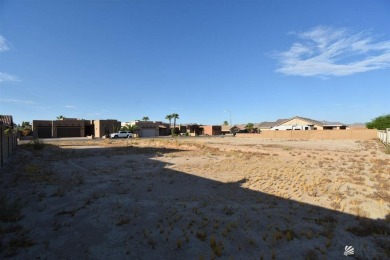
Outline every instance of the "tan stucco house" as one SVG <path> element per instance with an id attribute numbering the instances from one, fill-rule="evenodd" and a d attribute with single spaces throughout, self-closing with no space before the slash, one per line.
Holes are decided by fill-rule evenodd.
<path id="1" fill-rule="evenodd" d="M 259 124 L 259 129 L 262 130 L 343 130 L 348 129 L 348 126 L 344 124 L 339 122 L 335 122 L 321 121 L 311 119 L 297 116 L 289 119 L 280 119 L 275 122 L 263 122 Z"/>

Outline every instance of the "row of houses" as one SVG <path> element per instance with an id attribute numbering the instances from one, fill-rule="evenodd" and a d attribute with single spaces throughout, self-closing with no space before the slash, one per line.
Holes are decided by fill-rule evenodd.
<path id="1" fill-rule="evenodd" d="M 119 130 L 121 125 L 118 121 L 113 119 L 101 120 L 88 120 L 72 118 L 64 118 L 59 120 L 33 120 L 32 125 L 33 134 L 34 138 L 52 138 L 75 137 L 79 137 L 94 136 L 101 137 Z"/>
<path id="2" fill-rule="evenodd" d="M 130 122 L 126 122 L 122 123 L 114 119 L 98 120 L 88 120 L 72 118 L 65 118 L 58 120 L 33 120 L 33 135 L 37 138 L 51 138 L 74 137 L 82 137 L 91 136 L 100 137 L 107 136 L 120 130 L 124 125 L 137 126 L 137 133 L 139 137 L 143 137 L 166 136 L 171 134 L 172 126 L 168 123 L 160 121 L 142 121 L 138 120 Z M 274 122 L 264 122 L 254 125 L 254 129 L 258 132 L 269 130 L 342 130 L 348 129 L 348 126 L 339 122 L 335 122 L 319 121 L 307 118 L 297 116 L 289 119 L 280 119 Z M 183 124 L 175 126 L 175 132 L 184 135 L 194 136 L 203 135 L 217 135 L 230 134 L 245 131 L 245 125 L 228 126 L 224 125 L 201 125 L 195 124 Z"/>
<path id="3" fill-rule="evenodd" d="M 136 134 L 141 137 L 167 136 L 171 134 L 171 130 L 173 127 L 168 123 L 160 121 L 142 121 L 138 120 L 130 122 L 124 122 L 122 123 L 114 119 L 100 120 L 88 120 L 72 118 L 65 118 L 57 120 L 33 120 L 32 124 L 33 136 L 36 138 L 52 138 L 75 137 L 84 137 L 89 136 L 102 137 L 107 136 L 112 133 L 118 132 L 124 125 L 137 126 Z M 188 124 L 186 125 L 179 125 L 175 127 L 177 133 L 184 135 L 190 135 L 194 136 L 199 135 L 220 135 L 223 133 L 221 125 L 206 125 Z"/>

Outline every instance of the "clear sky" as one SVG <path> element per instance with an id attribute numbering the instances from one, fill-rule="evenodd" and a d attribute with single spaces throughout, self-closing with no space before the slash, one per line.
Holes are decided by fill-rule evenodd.
<path id="1" fill-rule="evenodd" d="M 323 1 L 260 1 L 218 0 L 214 1 L 186 0 L 170 1 L 46 0 L 0 0 L 0 114 L 13 114 L 15 123 L 37 119 L 55 119 L 58 115 L 88 119 L 115 119 L 129 121 L 147 116 L 152 120 L 163 120 L 167 114 L 179 113 L 178 123 L 222 124 L 231 114 L 233 123 L 273 121 L 298 115 L 318 120 L 339 121 L 346 123 L 367 122 L 373 118 L 390 112 L 390 1 L 327 0 Z"/>

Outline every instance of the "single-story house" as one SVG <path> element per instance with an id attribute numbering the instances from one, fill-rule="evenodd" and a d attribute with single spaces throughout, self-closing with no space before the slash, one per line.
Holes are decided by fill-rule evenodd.
<path id="1" fill-rule="evenodd" d="M 159 136 L 159 127 L 161 122 L 145 121 L 138 120 L 128 123 L 132 126 L 136 125 L 138 128 L 136 131 L 139 137 L 152 137 Z"/>
<path id="2" fill-rule="evenodd" d="M 239 127 L 235 126 L 231 127 L 233 126 L 227 125 L 222 125 L 221 132 L 223 135 L 228 134 L 234 134 L 240 131 L 241 129 Z"/>
<path id="3" fill-rule="evenodd" d="M 89 136 L 102 137 L 118 131 L 120 127 L 120 123 L 116 120 L 112 119 L 102 120 L 88 120 L 72 118 L 66 118 L 58 120 L 33 120 L 32 124 L 33 134 L 34 138 L 52 138 L 75 137 L 84 137 Z"/>
<path id="4" fill-rule="evenodd" d="M 335 122 L 321 121 L 311 119 L 297 116 L 289 119 L 280 119 L 275 122 L 262 122 L 259 126 L 260 130 L 344 130 L 348 128 L 348 126 L 339 122 Z"/>

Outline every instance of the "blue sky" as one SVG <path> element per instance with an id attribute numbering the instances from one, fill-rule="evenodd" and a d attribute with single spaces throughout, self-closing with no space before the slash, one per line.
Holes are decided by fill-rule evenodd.
<path id="1" fill-rule="evenodd" d="M 221 124 L 231 113 L 233 123 L 273 121 L 298 115 L 318 120 L 339 121 L 346 123 L 363 122 L 390 112 L 390 1 L 385 1 L 165 1 L 110 1 L 106 0 L 62 1 L 34 1 L 0 0 L 0 114 L 12 114 L 16 123 L 38 119 L 55 119 L 58 115 L 88 119 L 115 119 L 129 121 L 147 116 L 152 120 L 163 120 L 167 114 L 178 113 L 180 117 L 179 123 Z"/>

